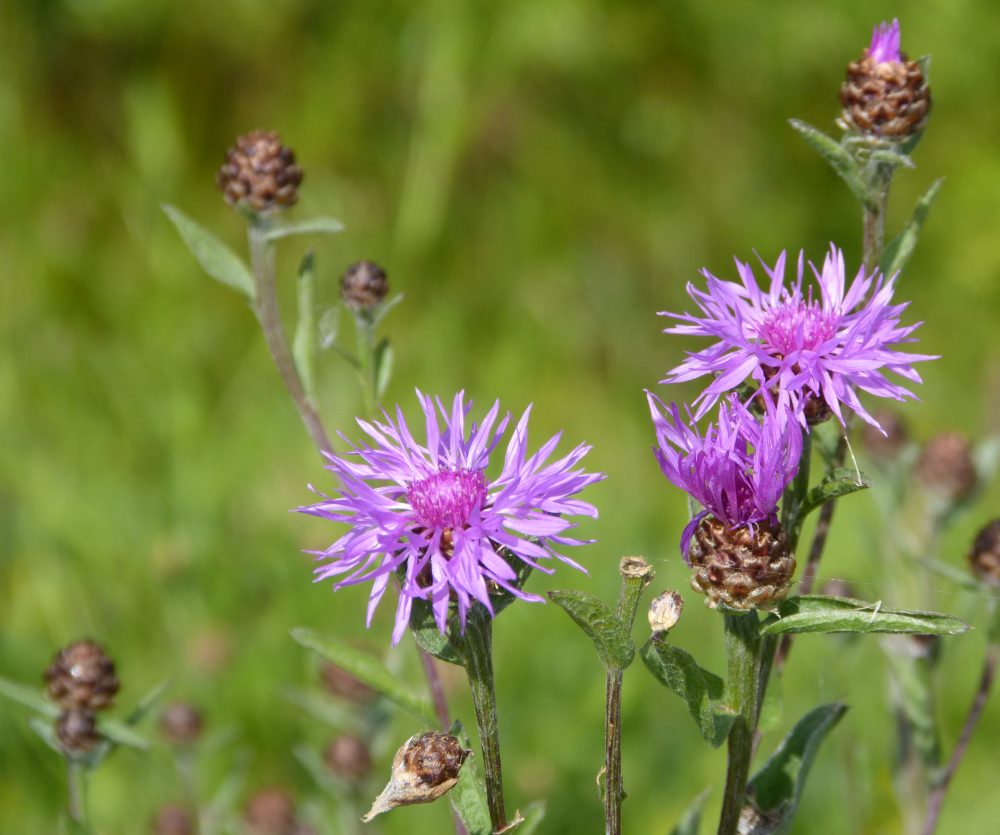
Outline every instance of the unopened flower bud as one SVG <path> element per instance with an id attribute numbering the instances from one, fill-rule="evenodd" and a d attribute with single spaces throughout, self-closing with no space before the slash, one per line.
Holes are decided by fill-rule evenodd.
<path id="1" fill-rule="evenodd" d="M 366 260 L 362 260 L 352 265 L 346 270 L 341 279 L 341 297 L 348 308 L 352 310 L 365 310 L 373 308 L 382 302 L 389 292 L 389 285 L 385 271 L 373 262 Z"/>
<path id="2" fill-rule="evenodd" d="M 678 591 L 665 591 L 651 602 L 648 614 L 648 618 L 651 629 L 654 634 L 668 631 L 679 621 L 683 608 L 683 600 Z"/>
<path id="3" fill-rule="evenodd" d="M 62 712 L 58 718 L 55 731 L 56 738 L 61 748 L 67 755 L 76 756 L 85 754 L 93 750 L 101 739 L 97 728 L 94 714 L 88 710 L 70 709 Z"/>
<path id="4" fill-rule="evenodd" d="M 908 434 L 905 426 L 897 414 L 890 410 L 877 410 L 872 415 L 882 428 L 885 434 L 873 425 L 865 422 L 862 429 L 862 438 L 864 446 L 870 458 L 879 463 L 888 463 L 898 458 L 908 442 Z"/>
<path id="5" fill-rule="evenodd" d="M 968 554 L 969 565 L 973 573 L 982 581 L 995 588 L 1000 588 L 1000 519 L 995 519 L 982 529 L 977 536 Z"/>
<path id="6" fill-rule="evenodd" d="M 343 699 L 354 704 L 359 705 L 372 701 L 378 695 L 375 690 L 342 668 L 329 662 L 324 662 L 320 671 L 322 681 L 327 691 L 332 695 Z"/>
<path id="7" fill-rule="evenodd" d="M 714 609 L 721 603 L 729 608 L 739 610 L 766 609 L 787 595 L 797 562 L 788 550 L 787 535 L 776 520 L 765 520 L 751 525 L 741 525 L 730 530 L 725 523 L 708 514 L 697 526 L 689 548 L 690 563 L 695 570 L 691 580 L 691 588 L 707 596 L 706 605 Z"/>
<path id="8" fill-rule="evenodd" d="M 441 797 L 457 783 L 461 766 L 471 751 L 463 748 L 459 740 L 454 736 L 430 732 L 412 737 L 398 750 L 393 762 L 390 781 L 363 820 L 367 822 L 377 815 L 400 806 L 431 802 Z"/>
<path id="9" fill-rule="evenodd" d="M 334 773 L 351 783 L 359 782 L 369 774 L 372 764 L 368 747 L 364 741 L 355 734 L 346 733 L 338 736 L 327 746 L 324 757 L 327 767 Z"/>
<path id="10" fill-rule="evenodd" d="M 167 805 L 160 810 L 153 823 L 152 831 L 153 835 L 193 835 L 194 830 L 188 812 L 182 807 L 175 805 Z"/>
<path id="11" fill-rule="evenodd" d="M 182 702 L 173 702 L 166 707 L 161 720 L 161 732 L 168 742 L 178 745 L 184 745 L 192 743 L 200 736 L 203 726 L 203 720 L 201 715 L 192 705 Z"/>
<path id="12" fill-rule="evenodd" d="M 293 835 L 296 827 L 294 802 L 287 792 L 279 788 L 258 790 L 249 800 L 244 810 L 244 822 L 248 835 Z"/>
<path id="13" fill-rule="evenodd" d="M 56 653 L 52 663 L 45 673 L 47 695 L 65 710 L 102 710 L 113 706 L 113 699 L 120 685 L 115 673 L 114 663 L 97 643 L 87 640 L 73 643 Z"/>
<path id="14" fill-rule="evenodd" d="M 241 202 L 258 214 L 292 206 L 298 201 L 297 189 L 303 178 L 302 169 L 296 165 L 293 152 L 282 144 L 277 132 L 257 130 L 238 137 L 236 146 L 228 150 L 225 161 L 216 176 L 216 185 L 223 194 L 226 202 L 233 206 Z"/>
<path id="15" fill-rule="evenodd" d="M 936 436 L 927 443 L 921 453 L 914 470 L 916 478 L 930 490 L 952 501 L 958 501 L 972 493 L 977 484 L 977 474 L 971 454 L 969 442 L 962 434 L 955 432 L 947 432 Z"/>

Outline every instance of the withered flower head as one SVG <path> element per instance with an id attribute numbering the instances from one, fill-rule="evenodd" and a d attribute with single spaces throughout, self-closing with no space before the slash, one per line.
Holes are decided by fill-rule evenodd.
<path id="1" fill-rule="evenodd" d="M 279 788 L 271 788 L 258 791 L 249 799 L 244 812 L 244 822 L 248 835 L 293 835 L 296 826 L 294 801 L 287 792 Z"/>
<path id="2" fill-rule="evenodd" d="M 229 149 L 225 160 L 216 177 L 216 185 L 223 194 L 226 202 L 235 207 L 241 201 L 255 212 L 262 213 L 292 206 L 298 201 L 297 189 L 303 178 L 302 169 L 296 165 L 293 152 L 281 143 L 279 135 L 272 131 L 256 130 L 238 137 L 236 146 Z"/>
<path id="3" fill-rule="evenodd" d="M 914 470 L 915 476 L 927 489 L 952 501 L 958 501 L 970 495 L 977 485 L 978 478 L 969 442 L 960 432 L 946 432 L 933 437 L 925 446 L 921 453 Z"/>
<path id="4" fill-rule="evenodd" d="M 355 734 L 347 733 L 338 736 L 327 746 L 324 757 L 327 767 L 334 773 L 351 783 L 359 782 L 369 774 L 372 764 L 368 747 L 364 741 Z"/>
<path id="5" fill-rule="evenodd" d="M 973 573 L 982 581 L 995 588 L 1000 588 L 1000 518 L 991 522 L 982 529 L 977 536 L 968 554 L 969 565 Z"/>
<path id="6" fill-rule="evenodd" d="M 341 277 L 340 286 L 341 297 L 347 307 L 353 310 L 365 310 L 373 308 L 384 301 L 389 291 L 389 284 L 385 271 L 372 261 L 362 260 L 350 266 Z"/>
<path id="7" fill-rule="evenodd" d="M 52 663 L 45 673 L 47 695 L 65 710 L 101 710 L 113 707 L 113 698 L 121 686 L 115 674 L 114 663 L 104 652 L 100 645 L 90 640 L 82 640 L 69 645 L 56 653 Z"/>
<path id="8" fill-rule="evenodd" d="M 651 602 L 648 614 L 649 625 L 654 634 L 669 631 L 679 621 L 683 608 L 683 600 L 678 591 L 665 591 Z"/>
<path id="9" fill-rule="evenodd" d="M 168 742 L 178 745 L 193 743 L 201 734 L 203 726 L 203 720 L 201 715 L 192 705 L 182 702 L 173 702 L 166 707 L 161 720 L 161 732 Z"/>
<path id="10" fill-rule="evenodd" d="M 93 750 L 100 741 L 100 735 L 97 729 L 94 714 L 88 710 L 70 709 L 62 712 L 58 718 L 56 725 L 56 738 L 63 751 L 70 756 L 80 756 Z"/>

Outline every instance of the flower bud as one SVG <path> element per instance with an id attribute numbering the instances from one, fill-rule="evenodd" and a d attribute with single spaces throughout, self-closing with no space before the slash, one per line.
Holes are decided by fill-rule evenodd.
<path id="1" fill-rule="evenodd" d="M 751 525 L 742 525 L 731 529 L 709 514 L 697 526 L 689 550 L 689 560 L 695 572 L 691 580 L 691 588 L 707 596 L 706 605 L 714 609 L 720 603 L 732 609 L 743 610 L 766 608 L 786 597 L 796 565 L 795 558 L 788 552 L 787 535 L 776 520 L 765 520 Z"/>
<path id="2" fill-rule="evenodd" d="M 981 529 L 968 553 L 968 558 L 970 567 L 975 576 L 992 587 L 1000 589 L 1000 519 L 996 519 Z"/>
<path id="3" fill-rule="evenodd" d="M 653 634 L 666 633 L 676 624 L 680 617 L 683 609 L 683 600 L 678 591 L 665 591 L 651 602 L 648 614 L 649 623 Z"/>
<path id="4" fill-rule="evenodd" d="M 362 260 L 352 265 L 346 270 L 341 279 L 341 298 L 350 310 L 368 310 L 380 304 L 385 298 L 390 290 L 386 274 L 380 267 L 373 262 L 366 260 Z"/>
<path id="5" fill-rule="evenodd" d="M 292 206 L 298 201 L 297 189 L 303 178 L 302 169 L 296 165 L 293 152 L 282 144 L 279 135 L 275 132 L 257 130 L 238 137 L 236 146 L 228 150 L 225 161 L 216 176 L 216 185 L 223 194 L 226 202 L 233 206 L 241 202 L 258 214 Z"/>
<path id="6" fill-rule="evenodd" d="M 44 675 L 47 687 L 47 695 L 65 710 L 102 710 L 113 706 L 113 699 L 120 685 L 115 675 L 114 663 L 97 643 L 86 639 L 69 645 L 58 652 Z"/>
<path id="7" fill-rule="evenodd" d="M 393 762 L 390 781 L 363 820 L 367 822 L 377 815 L 400 806 L 432 802 L 445 794 L 457 783 L 461 766 L 471 751 L 463 748 L 458 739 L 454 736 L 430 732 L 412 737 L 398 750 Z"/>
<path id="8" fill-rule="evenodd" d="M 80 756 L 93 750 L 101 739 L 97 728 L 94 714 L 89 710 L 70 709 L 62 712 L 58 718 L 55 731 L 56 738 L 64 753 L 70 756 Z"/>
<path id="9" fill-rule="evenodd" d="M 338 736 L 327 746 L 324 757 L 327 767 L 334 773 L 348 782 L 355 783 L 360 781 L 368 775 L 372 765 L 371 758 L 366 742 L 354 734 L 346 733 Z"/>
<path id="10" fill-rule="evenodd" d="M 332 695 L 356 705 L 360 705 L 371 701 L 378 695 L 375 690 L 342 668 L 329 662 L 323 662 L 320 672 L 325 689 Z"/>
<path id="11" fill-rule="evenodd" d="M 946 432 L 936 436 L 927 443 L 921 453 L 914 470 L 915 477 L 927 488 L 954 502 L 958 501 L 968 496 L 976 487 L 978 478 L 968 441 L 962 434 L 955 432 Z"/>
<path id="12" fill-rule="evenodd" d="M 153 823 L 152 831 L 153 835 L 193 835 L 194 831 L 188 812 L 182 807 L 175 805 L 167 805 L 160 810 Z"/>
<path id="13" fill-rule="evenodd" d="M 248 835 L 293 835 L 296 826 L 294 802 L 287 792 L 279 788 L 271 788 L 258 791 L 249 799 L 244 812 L 244 824 Z"/>
<path id="14" fill-rule="evenodd" d="M 185 745 L 196 741 L 201 734 L 203 726 L 203 720 L 201 714 L 192 706 L 183 702 L 173 702 L 166 707 L 161 720 L 161 732 L 168 742 L 177 745 Z"/>

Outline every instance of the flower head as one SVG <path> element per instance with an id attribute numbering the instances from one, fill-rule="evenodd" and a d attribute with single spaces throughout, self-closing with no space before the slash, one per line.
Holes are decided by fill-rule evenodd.
<path id="1" fill-rule="evenodd" d="M 525 410 L 507 446 L 502 472 L 493 479 L 486 475 L 489 460 L 510 420 L 509 414 L 497 423 L 500 402 L 496 402 L 482 422 L 466 431 L 466 420 L 472 404 L 464 404 L 464 391 L 455 396 L 450 415 L 441 402 L 416 391 L 425 415 L 426 446 L 416 442 L 398 406 L 395 421 L 385 414 L 386 423 L 357 421 L 375 447 L 362 443 L 344 457 L 328 454 L 330 466 L 345 486 L 338 496 L 299 511 L 350 524 L 351 529 L 319 556 L 333 561 L 316 569 L 316 581 L 347 574 L 333 588 L 374 580 L 368 610 L 368 624 L 393 572 L 400 574 L 402 584 L 392 641 L 397 644 L 406 628 L 414 598 L 430 600 L 438 628 L 444 633 L 452 600 L 456 601 L 462 624 L 473 601 L 479 601 L 492 613 L 491 593 L 503 589 L 522 600 L 541 601 L 516 586 L 518 574 L 503 554 L 509 554 L 533 568 L 552 573 L 535 561 L 553 556 L 583 571 L 579 565 L 554 551 L 551 546 L 585 544 L 563 535 L 575 525 L 564 517 L 575 513 L 597 517 L 594 506 L 571 497 L 605 476 L 573 468 L 592 447 L 580 445 L 562 459 L 546 465 L 562 434 L 555 435 L 535 454 L 527 458 L 527 425 L 531 407 Z M 443 432 L 439 423 L 438 409 L 445 423 Z"/>
<path id="2" fill-rule="evenodd" d="M 874 27 L 870 46 L 867 55 L 877 63 L 896 62 L 901 61 L 900 44 L 900 27 L 898 19 L 894 19 L 891 25 L 884 22 Z"/>
<path id="3" fill-rule="evenodd" d="M 699 397 L 695 419 L 703 416 L 719 397 L 749 377 L 774 391 L 779 416 L 787 406 L 804 426 L 807 414 L 819 406 L 827 408 L 843 423 L 843 405 L 874 426 L 879 425 L 860 403 L 856 390 L 899 400 L 914 396 L 908 389 L 889 380 L 882 371 L 890 371 L 909 381 L 921 382 L 911 363 L 937 357 L 893 351 L 891 346 L 915 340 L 909 337 L 919 324 L 901 327 L 898 318 L 908 304 L 891 305 L 895 282 L 874 272 L 866 277 L 863 267 L 846 290 L 843 253 L 832 245 L 820 271 L 810 264 L 819 286 L 820 298 L 803 292 L 803 255 L 799 255 L 797 279 L 791 288 L 784 287 L 785 253 L 780 255 L 773 270 L 763 265 L 771 283 L 768 292 L 760 290 L 749 264 L 736 262 L 741 284 L 722 281 L 706 271 L 707 293 L 688 285 L 688 291 L 704 315 L 661 313 L 684 322 L 664 331 L 668 333 L 711 337 L 717 342 L 703 350 L 692 354 L 661 383 L 684 382 L 707 374 L 718 375 Z"/>
<path id="4" fill-rule="evenodd" d="M 801 430 L 794 420 L 778 418 L 773 402 L 765 394 L 766 414 L 761 423 L 735 395 L 731 395 L 720 404 L 717 424 L 710 424 L 701 436 L 696 426 L 683 424 L 677 405 L 671 404 L 666 417 L 661 410 L 666 406 L 655 395 L 646 392 L 659 445 L 653 450 L 663 473 L 669 481 L 692 496 L 706 509 L 706 513 L 696 516 L 682 534 L 681 551 L 687 560 L 687 545 L 697 525 L 705 515 L 710 514 L 729 527 L 748 526 L 773 519 L 783 491 L 796 475 L 802 448 Z"/>

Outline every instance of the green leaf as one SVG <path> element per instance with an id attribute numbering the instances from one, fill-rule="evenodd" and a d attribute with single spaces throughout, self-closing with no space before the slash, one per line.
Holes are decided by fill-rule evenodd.
<path id="1" fill-rule="evenodd" d="M 533 835 L 537 830 L 546 815 L 546 800 L 534 802 L 525 808 L 522 814 L 523 820 L 519 827 L 518 835 Z"/>
<path id="2" fill-rule="evenodd" d="M 847 711 L 846 705 L 839 703 L 817 707 L 800 720 L 766 764 L 751 780 L 747 788 L 748 804 L 759 814 L 759 818 L 740 832 L 747 835 L 783 835 L 791 829 L 799 800 L 819 745 Z"/>
<path id="3" fill-rule="evenodd" d="M 675 826 L 671 831 L 670 835 L 698 835 L 702 816 L 705 804 L 712 789 L 707 789 L 700 793 L 689 806 L 682 815 Z"/>
<path id="4" fill-rule="evenodd" d="M 984 584 L 973 576 L 968 570 L 952 565 L 930 557 L 918 557 L 917 562 L 930 571 L 953 582 L 965 590 L 978 592 L 984 590 Z"/>
<path id="5" fill-rule="evenodd" d="M 828 502 L 849 494 L 870 488 L 874 483 L 870 477 L 853 468 L 839 468 L 830 472 L 815 486 L 809 490 L 803 503 L 799 510 L 798 520 L 800 524 L 808 514 Z"/>
<path id="6" fill-rule="evenodd" d="M 256 285 L 252 274 L 244 262 L 210 232 L 176 208 L 168 204 L 163 204 L 162 208 L 177 229 L 185 243 L 209 275 L 224 284 L 238 291 L 252 304 L 256 302 Z"/>
<path id="7" fill-rule="evenodd" d="M 387 339 L 383 338 L 376 348 L 374 354 L 376 389 L 376 396 L 380 401 L 387 388 L 391 375 L 393 367 L 393 351 L 391 345 Z"/>
<path id="8" fill-rule="evenodd" d="M 685 650 L 651 637 L 639 652 L 647 668 L 657 680 L 685 700 L 689 711 L 707 742 L 715 749 L 725 741 L 737 715 L 724 706 L 725 686 L 721 678 L 701 668 Z"/>
<path id="9" fill-rule="evenodd" d="M 100 734 L 105 738 L 115 744 L 147 751 L 150 746 L 148 741 L 131 729 L 129 725 L 114 719 L 104 718 L 99 723 Z"/>
<path id="10" fill-rule="evenodd" d="M 421 649 L 442 661 L 464 667 L 461 630 L 457 615 L 452 615 L 446 624 L 447 634 L 441 633 L 434 618 L 430 601 L 419 599 L 413 599 L 409 624 L 414 640 Z"/>
<path id="11" fill-rule="evenodd" d="M 314 253 L 310 249 L 304 257 L 299 268 L 297 287 L 298 291 L 298 319 L 292 347 L 293 359 L 307 397 L 313 402 L 315 398 L 315 352 L 317 341 L 317 327 L 314 309 L 315 276 Z"/>
<path id="12" fill-rule="evenodd" d="M 304 628 L 296 628 L 291 631 L 292 637 L 299 643 L 317 652 L 324 658 L 347 671 L 401 707 L 419 718 L 424 719 L 432 715 L 425 701 L 413 693 L 410 686 L 390 673 L 380 662 L 371 656 L 351 646 L 334 639 L 321 637 L 311 630 Z"/>
<path id="13" fill-rule="evenodd" d="M 893 700 L 908 726 L 907 733 L 911 743 L 925 765 L 932 770 L 940 766 L 940 755 L 939 732 L 935 708 L 933 673 L 933 662 L 927 657 L 915 656 L 912 639 L 897 638 L 884 641 L 883 647 L 889 660 L 894 684 L 893 691 Z"/>
<path id="14" fill-rule="evenodd" d="M 264 233 L 263 238 L 267 241 L 274 241 L 285 237 L 315 234 L 335 234 L 344 231 L 344 224 L 332 217 L 317 217 L 294 223 L 276 223 Z"/>
<path id="15" fill-rule="evenodd" d="M 404 300 L 406 294 L 400 293 L 379 306 L 372 312 L 373 316 L 371 326 L 373 329 L 378 327 L 387 314 L 396 306 Z"/>
<path id="16" fill-rule="evenodd" d="M 324 349 L 334 348 L 339 329 L 341 309 L 341 305 L 338 303 L 324 312 L 319 321 L 318 328 L 318 338 L 320 346 Z M 355 359 L 354 364 L 357 364 Z"/>
<path id="17" fill-rule="evenodd" d="M 777 616 L 772 615 L 763 623 L 761 631 L 764 635 L 847 632 L 860 633 L 960 634 L 970 629 L 968 624 L 954 616 L 918 611 L 884 609 L 879 602 L 873 604 L 853 599 L 816 595 L 805 595 L 788 599 L 779 603 Z"/>
<path id="18" fill-rule="evenodd" d="M 134 710 L 128 716 L 125 721 L 127 725 L 134 725 L 141 721 L 162 697 L 172 684 L 171 679 L 166 679 L 155 686 L 144 695 Z"/>
<path id="19" fill-rule="evenodd" d="M 635 646 L 628 631 L 617 615 L 605 604 L 597 598 L 585 593 L 576 591 L 554 591 L 548 593 L 549 598 L 564 610 L 576 622 L 592 641 L 602 662 L 607 670 L 615 672 L 623 672 L 632 662 L 635 655 Z"/>
<path id="20" fill-rule="evenodd" d="M 311 747 L 303 742 L 293 747 L 293 754 L 299 762 L 321 789 L 340 801 L 344 800 L 349 792 L 345 792 L 345 787 L 338 781 L 317 752 Z"/>
<path id="21" fill-rule="evenodd" d="M 33 716 L 28 719 L 28 723 L 32 730 L 53 750 L 63 756 L 63 752 L 56 739 L 54 727 L 51 722 L 46 722 L 37 716 Z"/>
<path id="22" fill-rule="evenodd" d="M 50 719 L 58 718 L 60 711 L 58 707 L 46 699 L 41 689 L 5 679 L 0 676 L 0 695 L 30 708 Z"/>
<path id="23" fill-rule="evenodd" d="M 450 791 L 450 800 L 453 808 L 459 816 L 469 835 L 492 835 L 492 827 L 485 788 L 479 776 L 475 761 L 475 755 L 471 754 L 466 759 L 461 769 L 458 782 Z M 471 749 L 468 736 L 461 722 L 456 721 L 448 732 L 458 738 L 463 748 Z"/>
<path id="24" fill-rule="evenodd" d="M 222 832 L 223 828 L 236 806 L 242 791 L 246 776 L 252 757 L 250 749 L 242 749 L 237 754 L 225 778 L 221 784 L 204 812 L 200 829 L 201 835 L 211 835 Z"/>
<path id="25" fill-rule="evenodd" d="M 906 154 L 899 151 L 896 147 L 872 151 L 869 159 L 873 162 L 885 163 L 893 168 L 902 167 L 913 169 L 917 167 L 912 159 Z"/>
<path id="26" fill-rule="evenodd" d="M 884 250 L 880 265 L 882 273 L 887 277 L 891 277 L 906 266 L 914 250 L 926 219 L 945 179 L 941 178 L 935 181 L 921 197 L 918 201 L 912 218 L 903 230 Z"/>
<path id="27" fill-rule="evenodd" d="M 842 178 L 864 207 L 872 209 L 876 208 L 876 201 L 863 179 L 859 166 L 847 149 L 818 129 L 800 120 L 792 119 L 788 122 L 833 168 L 836 172 Z"/>

